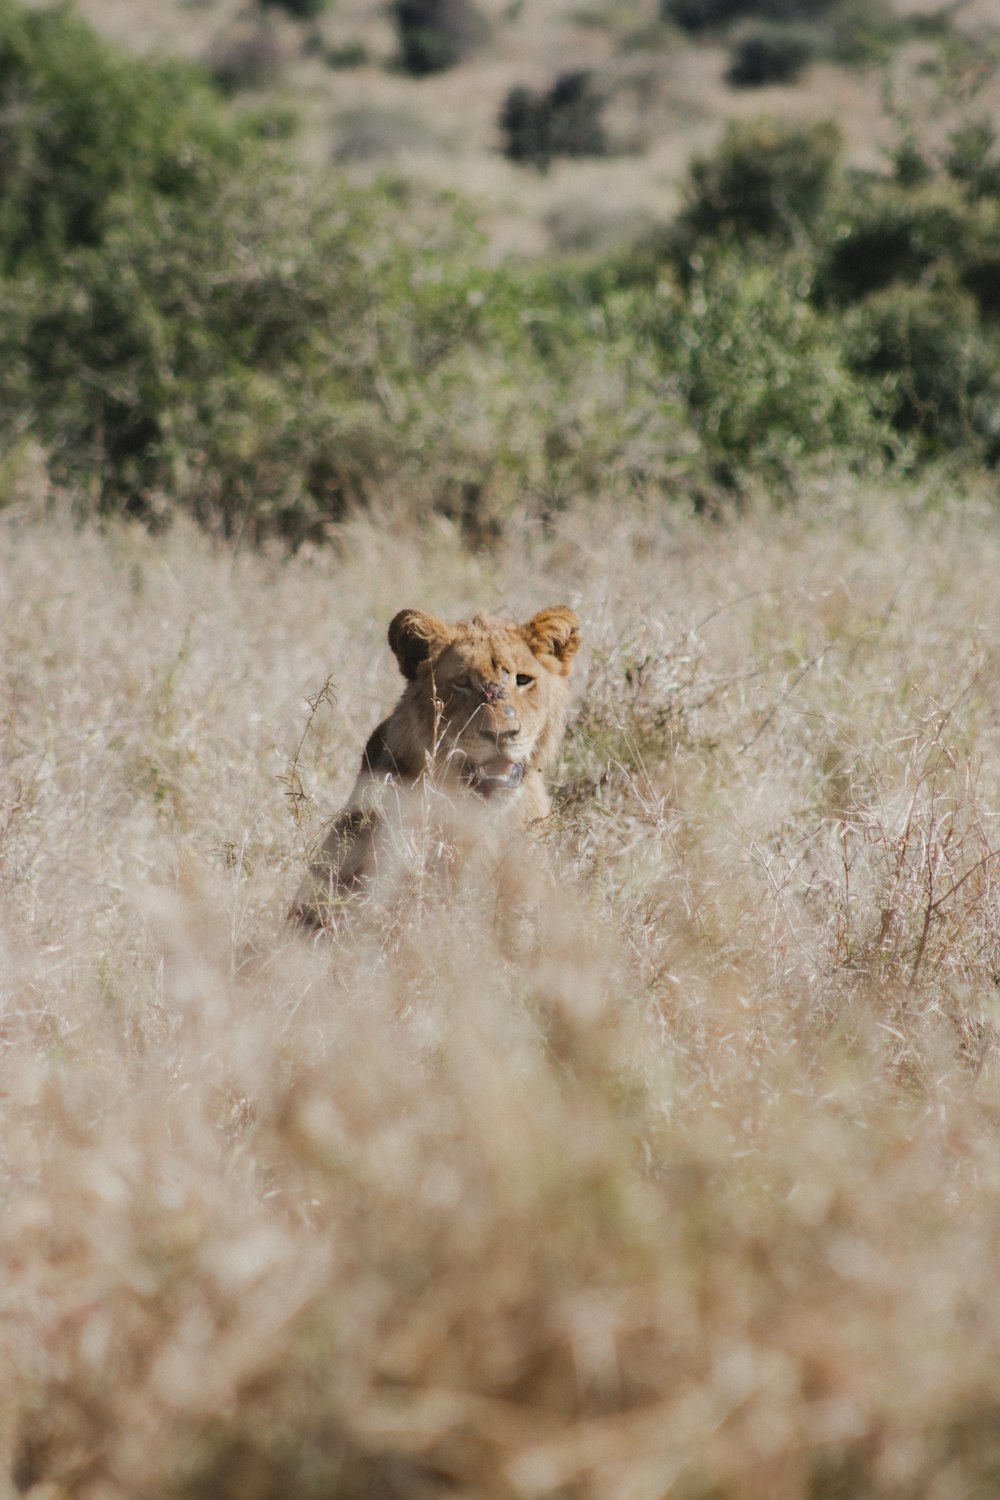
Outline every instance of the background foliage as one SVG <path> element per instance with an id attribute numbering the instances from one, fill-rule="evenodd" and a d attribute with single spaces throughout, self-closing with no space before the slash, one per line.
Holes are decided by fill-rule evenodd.
<path id="1" fill-rule="evenodd" d="M 782 494 L 807 467 L 939 461 L 993 465 L 1000 431 L 999 159 L 991 125 L 972 117 L 936 155 L 902 138 L 889 175 L 846 171 L 836 128 L 758 120 L 730 127 L 718 147 L 692 161 L 685 204 L 675 220 L 607 258 L 498 267 L 487 260 L 462 206 L 388 178 L 373 190 L 290 168 L 287 146 L 261 138 L 252 116 L 230 114 L 194 69 L 122 58 L 65 11 L 28 11 L 9 0 L 0 4 L 0 390 L 5 443 L 40 443 L 52 476 L 80 510 L 124 510 L 160 523 L 179 507 L 225 533 L 318 535 L 349 506 L 404 492 L 413 511 L 440 510 L 481 534 L 518 508 L 545 514 L 573 494 L 610 482 L 622 492 L 684 494 L 700 503 L 762 480 Z M 508 152 L 544 167 L 554 154 L 608 150 L 590 80 L 574 75 L 546 93 L 507 100 Z"/>

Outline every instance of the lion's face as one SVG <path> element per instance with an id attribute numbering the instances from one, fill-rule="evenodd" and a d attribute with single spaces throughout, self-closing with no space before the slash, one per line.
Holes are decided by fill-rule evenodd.
<path id="1" fill-rule="evenodd" d="M 451 626 L 419 611 L 403 610 L 390 624 L 389 639 L 403 673 L 413 685 L 411 691 L 429 717 L 438 759 L 453 760 L 479 784 L 516 785 L 518 770 L 534 760 L 549 734 L 561 735 L 567 694 L 566 679 L 579 644 L 579 619 L 571 609 L 560 607 L 541 612 L 521 626 L 480 615 Z"/>

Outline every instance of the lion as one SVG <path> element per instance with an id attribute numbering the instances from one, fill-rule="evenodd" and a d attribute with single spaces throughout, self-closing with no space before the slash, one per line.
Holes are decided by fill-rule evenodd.
<path id="1" fill-rule="evenodd" d="M 544 776 L 556 760 L 564 732 L 569 699 L 568 677 L 580 642 L 580 621 L 572 608 L 557 606 L 540 611 L 521 625 L 480 613 L 452 625 L 414 608 L 399 611 L 388 626 L 388 641 L 407 685 L 393 711 L 369 736 L 349 803 L 336 817 L 297 894 L 292 914 L 308 927 L 325 928 L 345 897 L 363 888 L 377 872 L 381 834 L 391 810 L 400 807 L 404 790 L 422 787 L 442 793 L 449 803 L 461 802 L 522 829 L 548 816 L 552 807 Z"/>

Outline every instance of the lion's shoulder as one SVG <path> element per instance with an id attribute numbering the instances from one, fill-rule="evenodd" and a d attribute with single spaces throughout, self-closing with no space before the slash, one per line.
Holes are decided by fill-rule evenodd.
<path id="1" fill-rule="evenodd" d="M 405 777 L 415 773 L 409 771 L 409 760 L 404 754 L 398 733 L 394 733 L 398 711 L 398 705 L 394 713 L 380 723 L 368 738 L 362 755 L 361 772 L 380 777 Z"/>

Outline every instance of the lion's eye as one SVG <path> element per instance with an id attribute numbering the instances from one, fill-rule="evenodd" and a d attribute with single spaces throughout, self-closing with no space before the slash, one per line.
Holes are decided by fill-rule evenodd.
<path id="1" fill-rule="evenodd" d="M 463 677 L 453 681 L 453 688 L 459 692 L 466 693 L 470 691 L 472 686 L 471 681 L 468 677 Z"/>
<path id="2" fill-rule="evenodd" d="M 523 688 L 532 685 L 535 679 L 529 675 L 521 673 L 516 674 L 516 683 L 518 687 Z"/>

